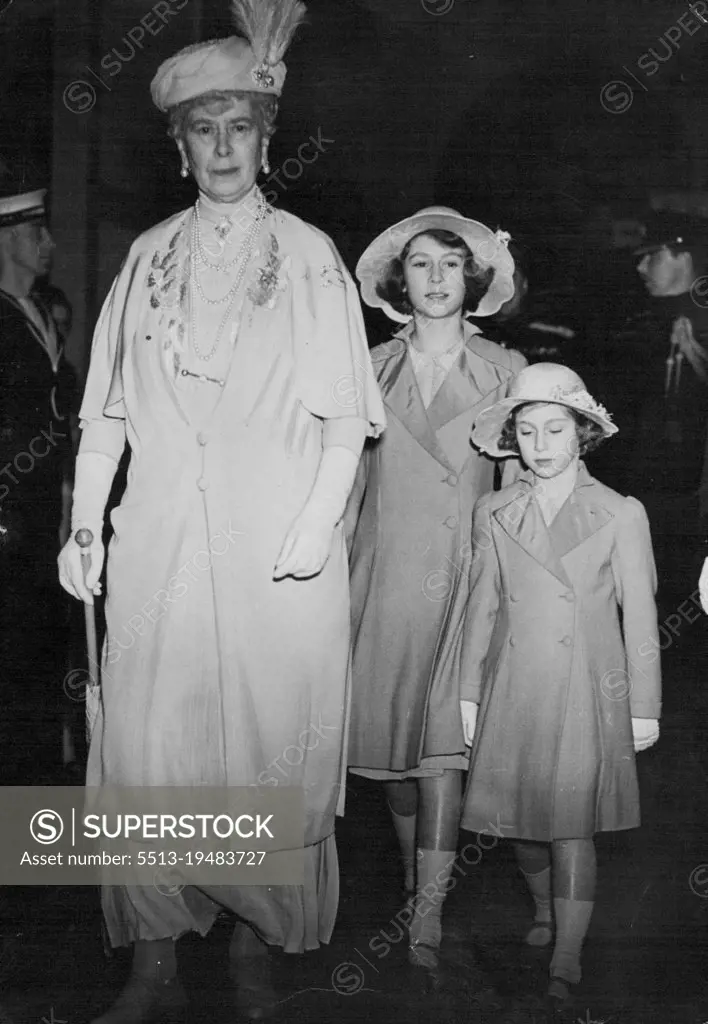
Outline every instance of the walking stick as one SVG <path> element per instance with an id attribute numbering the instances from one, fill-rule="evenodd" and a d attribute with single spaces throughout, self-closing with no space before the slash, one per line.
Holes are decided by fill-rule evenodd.
<path id="1" fill-rule="evenodd" d="M 84 604 L 89 676 L 86 694 L 86 719 L 87 741 L 90 741 L 91 733 L 98 709 L 99 681 L 96 625 L 95 618 L 95 605 Z M 84 582 L 91 567 L 91 558 L 88 550 L 93 542 L 93 534 L 89 529 L 83 528 L 77 531 L 75 538 L 77 544 L 81 549 L 81 558 Z"/>
<path id="2" fill-rule="evenodd" d="M 95 620 L 95 610 L 94 605 L 84 604 L 89 670 L 89 679 L 92 686 L 98 686 L 97 638 Z M 78 545 L 82 550 L 81 556 L 84 584 L 91 567 L 91 558 L 88 550 L 93 542 L 93 533 L 89 530 L 84 528 L 77 531 L 75 538 Z"/>

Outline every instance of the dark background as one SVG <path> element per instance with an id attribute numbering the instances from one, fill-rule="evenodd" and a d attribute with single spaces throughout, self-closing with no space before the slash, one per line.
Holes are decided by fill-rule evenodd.
<path id="1" fill-rule="evenodd" d="M 563 280 L 589 250 L 600 254 L 610 246 L 611 219 L 641 210 L 656 190 L 708 189 L 708 140 L 703 109 L 707 86 L 708 29 L 684 4 L 625 0 L 617 6 L 544 0 L 311 0 L 308 25 L 301 30 L 287 58 L 289 71 L 270 161 L 275 172 L 313 134 L 332 140 L 318 160 L 290 179 L 281 174 L 278 203 L 329 232 L 352 268 L 363 248 L 382 227 L 430 203 L 443 203 L 510 231 L 543 257 L 543 276 Z M 54 280 L 69 293 L 77 314 L 70 355 L 81 369 L 96 313 L 132 237 L 194 200 L 193 186 L 180 180 L 178 154 L 149 98 L 149 83 L 160 62 L 185 44 L 230 32 L 227 0 L 172 0 L 174 9 L 159 33 L 132 47 L 128 35 L 156 5 L 139 0 L 0 0 L 0 156 L 51 186 L 53 230 L 58 244 Z M 622 113 L 602 106 L 601 89 L 615 79 L 633 88 L 632 102 Z M 94 88 L 95 103 L 77 113 L 66 100 L 66 89 L 77 80 Z M 101 59 L 115 50 L 122 69 L 111 77 L 101 68 Z M 658 58 L 652 76 L 637 64 L 652 46 Z M 371 322 L 375 333 L 388 329 L 377 313 Z M 683 14 L 692 34 L 678 25 Z"/>

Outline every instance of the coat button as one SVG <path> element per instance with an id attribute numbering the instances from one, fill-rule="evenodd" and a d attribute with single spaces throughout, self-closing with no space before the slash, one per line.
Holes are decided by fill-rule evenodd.
<path id="1" fill-rule="evenodd" d="M 452 529 L 456 528 L 458 524 L 458 519 L 453 516 L 448 516 L 443 523 L 447 528 Z"/>
<path id="2" fill-rule="evenodd" d="M 209 439 L 208 435 L 204 432 L 199 432 L 197 436 L 197 440 L 200 446 L 204 446 L 208 443 Z"/>
<path id="3" fill-rule="evenodd" d="M 514 603 L 518 602 L 519 598 L 514 594 L 510 594 L 510 601 Z"/>
<path id="4" fill-rule="evenodd" d="M 459 479 L 457 475 L 453 473 L 451 473 L 445 478 L 445 482 L 449 485 L 454 487 L 458 485 Z"/>
<path id="5" fill-rule="evenodd" d="M 511 635 L 509 638 L 509 645 L 513 648 L 516 644 L 515 638 Z"/>
<path id="6" fill-rule="evenodd" d="M 206 491 L 209 486 L 209 482 L 204 477 L 200 477 L 197 481 L 197 486 L 200 491 Z"/>
<path id="7" fill-rule="evenodd" d="M 571 645 L 572 643 L 572 639 L 570 636 L 566 635 L 560 641 L 561 644 L 567 647 Z"/>

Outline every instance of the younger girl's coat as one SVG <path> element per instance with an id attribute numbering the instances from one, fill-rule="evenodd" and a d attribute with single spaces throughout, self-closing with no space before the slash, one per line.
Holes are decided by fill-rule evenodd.
<path id="1" fill-rule="evenodd" d="M 480 703 L 462 822 L 465 829 L 478 831 L 499 820 L 504 836 L 543 841 L 591 836 L 594 832 L 634 828 L 641 822 L 630 717 L 659 718 L 661 706 L 659 648 L 655 600 L 656 576 L 647 517 L 640 502 L 624 497 L 594 480 L 581 462 L 575 489 L 548 529 L 532 489 L 533 475 L 527 472 L 513 485 L 481 499 L 475 509 L 469 596 L 465 614 L 452 613 L 451 634 L 442 657 L 446 670 L 461 678 L 461 698 Z"/>

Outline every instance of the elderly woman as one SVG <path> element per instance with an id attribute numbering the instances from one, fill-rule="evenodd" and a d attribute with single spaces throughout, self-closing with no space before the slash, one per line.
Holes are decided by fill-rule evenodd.
<path id="1" fill-rule="evenodd" d="M 108 296 L 97 327 L 81 415 L 83 431 L 77 466 L 71 539 L 60 556 L 60 579 L 70 593 L 91 604 L 105 556 L 100 542 L 104 508 L 126 437 L 132 454 L 125 497 L 112 516 L 114 535 L 108 556 L 107 632 L 101 700 L 91 737 L 88 786 L 237 786 L 273 783 L 271 767 L 311 724 L 321 722 L 326 739 L 303 752 L 302 763 L 290 766 L 287 784 L 305 788 L 304 886 L 194 887 L 169 897 L 148 886 L 104 887 L 101 901 L 112 945 L 135 943 L 133 972 L 124 991 L 100 1024 L 145 1021 L 182 995 L 176 978 L 175 939 L 191 930 L 205 935 L 224 907 L 238 915 L 230 956 L 242 1010 L 256 1018 L 272 1004 L 265 943 L 297 954 L 330 940 L 339 899 L 334 824 L 343 769 L 342 744 L 350 636 L 347 562 L 341 520 L 366 435 L 378 436 L 386 422 L 374 380 L 356 290 L 331 240 L 296 217 L 269 207 L 255 183 L 266 156 L 285 72 L 282 57 L 303 8 L 299 3 L 258 0 L 268 35 L 244 13 L 238 27 L 248 35 L 189 47 L 161 66 L 152 84 L 153 100 L 169 117 L 185 176 L 191 172 L 200 191 L 195 204 L 137 238 Z M 76 533 L 82 527 L 92 531 L 91 569 L 84 584 Z M 138 612 L 147 621 L 130 632 Z"/>
<path id="2" fill-rule="evenodd" d="M 349 762 L 352 772 L 383 782 L 402 853 L 406 890 L 419 893 L 410 927 L 409 961 L 415 966 L 436 972 L 442 935 L 442 906 L 454 863 L 460 813 L 461 777 L 468 763 L 456 678 L 444 679 L 436 673 L 436 653 L 443 640 L 452 594 L 464 586 L 469 565 L 472 512 L 476 499 L 494 487 L 495 462 L 471 446 L 470 437 L 475 417 L 506 394 L 510 380 L 526 364 L 523 355 L 487 340 L 467 317 L 489 317 L 512 297 L 514 264 L 508 248 L 508 236 L 442 206 L 425 209 L 389 228 L 371 243 L 356 266 L 364 300 L 400 324 L 392 339 L 372 350 L 373 365 L 391 421 L 385 436 L 368 447 L 346 517 L 350 536 L 353 634 L 353 675 Z"/>

